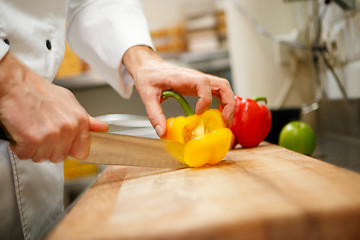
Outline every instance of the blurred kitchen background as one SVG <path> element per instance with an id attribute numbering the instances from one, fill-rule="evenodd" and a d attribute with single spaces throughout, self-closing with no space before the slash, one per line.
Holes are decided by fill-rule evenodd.
<path id="1" fill-rule="evenodd" d="M 273 115 L 273 128 L 267 140 L 276 144 L 280 128 L 291 120 L 300 119 L 310 124 L 317 133 L 317 148 L 314 157 L 360 173 L 360 0 L 176 0 L 143 0 L 144 11 L 148 20 L 153 42 L 159 54 L 164 58 L 177 64 L 193 68 L 228 79 L 236 95 L 244 97 L 266 96 Z M 111 131 L 140 136 L 156 137 L 155 133 L 148 123 L 145 110 L 139 96 L 135 91 L 130 99 L 123 99 L 94 72 L 67 47 L 64 61 L 59 71 L 55 83 L 70 89 L 90 115 L 97 116 L 111 124 Z M 65 174 L 69 192 L 81 189 L 102 170 L 95 166 L 83 165 L 68 160 L 65 164 Z M 182 110 L 176 102 L 170 99 L 162 103 L 164 113 L 168 117 L 182 114 Z M 194 107 L 197 98 L 187 98 Z M 212 107 L 218 107 L 219 102 L 215 99 Z"/>

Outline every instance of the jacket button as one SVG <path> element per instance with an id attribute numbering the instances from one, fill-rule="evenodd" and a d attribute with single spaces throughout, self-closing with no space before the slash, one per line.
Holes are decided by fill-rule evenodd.
<path id="1" fill-rule="evenodd" d="M 52 45 L 50 40 L 46 40 L 46 48 L 47 46 L 48 50 L 51 50 L 52 46 Z"/>
<path id="2" fill-rule="evenodd" d="M 9 41 L 6 37 L 3 41 L 4 41 L 8 46 L 10 42 Z"/>

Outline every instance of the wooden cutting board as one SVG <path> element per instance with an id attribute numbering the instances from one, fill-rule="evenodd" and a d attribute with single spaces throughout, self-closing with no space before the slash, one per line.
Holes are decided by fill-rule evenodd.
<path id="1" fill-rule="evenodd" d="M 271 144 L 263 144 L 257 148 L 232 150 L 228 153 L 226 160 L 215 166 L 192 169 L 173 170 L 126 167 L 108 167 L 49 235 L 47 239 L 212 239 L 348 239 L 360 239 L 360 175 L 352 172 Z"/>

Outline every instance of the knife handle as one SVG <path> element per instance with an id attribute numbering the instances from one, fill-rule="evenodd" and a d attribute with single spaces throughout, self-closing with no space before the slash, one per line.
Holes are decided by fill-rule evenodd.
<path id="1" fill-rule="evenodd" d="M 16 143 L 15 141 L 7 130 L 6 128 L 0 120 L 0 139 L 2 139 L 8 141 L 12 143 Z"/>

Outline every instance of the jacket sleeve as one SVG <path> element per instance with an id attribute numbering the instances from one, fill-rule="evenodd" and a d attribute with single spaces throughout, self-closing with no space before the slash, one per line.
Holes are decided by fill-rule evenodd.
<path id="1" fill-rule="evenodd" d="M 145 45 L 154 48 L 152 44 L 146 20 L 143 11 L 140 0 L 70 0 L 67 22 L 67 40 L 73 51 L 83 59 L 88 62 L 92 69 L 106 79 L 111 86 L 124 98 L 130 98 L 134 83 L 126 68 L 121 64 L 124 53 L 132 46 L 141 45 Z M 121 74 L 119 74 L 119 66 L 120 70 Z"/>

